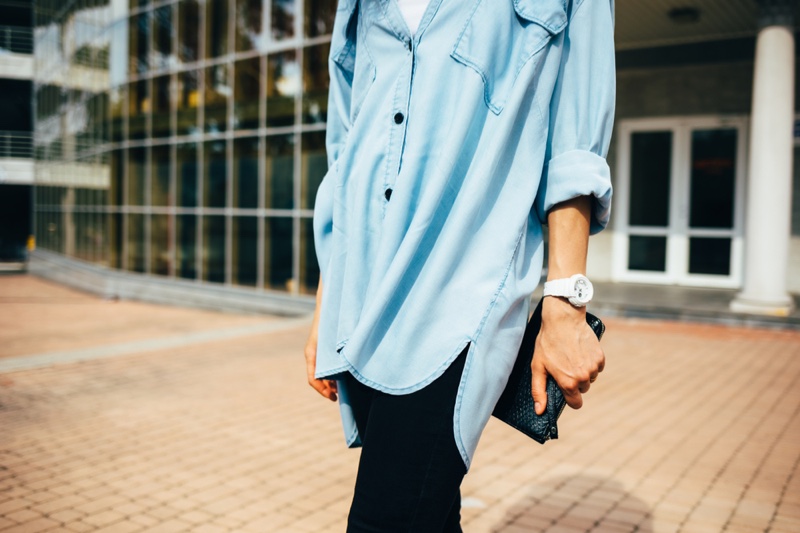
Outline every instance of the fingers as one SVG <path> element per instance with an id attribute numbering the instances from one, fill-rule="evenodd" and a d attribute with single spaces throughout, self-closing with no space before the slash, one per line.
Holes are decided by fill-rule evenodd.
<path id="1" fill-rule="evenodd" d="M 540 415 L 544 413 L 548 400 L 546 391 L 547 377 L 547 373 L 543 364 L 534 356 L 531 367 L 532 373 L 531 391 L 534 401 L 535 414 Z"/>
<path id="2" fill-rule="evenodd" d="M 326 398 L 332 401 L 337 401 L 337 396 L 338 388 L 335 380 L 324 380 L 315 378 L 316 362 L 316 339 L 310 340 L 305 349 L 305 356 L 307 368 L 307 378 L 309 385 L 321 395 Z"/>

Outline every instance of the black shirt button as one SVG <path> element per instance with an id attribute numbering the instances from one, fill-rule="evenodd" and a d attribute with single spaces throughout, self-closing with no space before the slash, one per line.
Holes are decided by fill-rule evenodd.
<path id="1" fill-rule="evenodd" d="M 392 193 L 392 189 L 391 188 L 387 188 L 385 191 L 385 197 L 387 201 L 389 201 L 391 197 Z"/>
<path id="2" fill-rule="evenodd" d="M 400 124 L 402 123 L 404 119 L 404 115 L 401 113 L 399 112 L 394 115 L 394 121 L 396 124 Z"/>

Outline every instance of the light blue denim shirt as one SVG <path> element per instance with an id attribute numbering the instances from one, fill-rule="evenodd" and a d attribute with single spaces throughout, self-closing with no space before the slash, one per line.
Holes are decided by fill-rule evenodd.
<path id="1" fill-rule="evenodd" d="M 316 377 L 333 377 L 347 370 L 366 385 L 394 395 L 417 391 L 440 376 L 467 344 L 471 343 L 454 414 L 454 431 L 464 462 L 468 467 L 478 439 L 505 384 L 522 339 L 530 298 L 540 279 L 543 255 L 542 226 L 552 205 L 582 195 L 594 196 L 591 233 L 601 230 L 609 220 L 612 190 L 606 156 L 612 131 L 615 99 L 613 0 L 431 0 L 415 35 L 411 35 L 395 0 L 340 0 L 335 18 L 329 64 L 331 78 L 327 127 L 328 171 L 319 188 L 314 212 L 314 233 L 323 286 L 317 353 Z M 359 444 L 345 389 L 340 402 L 348 445 Z"/>

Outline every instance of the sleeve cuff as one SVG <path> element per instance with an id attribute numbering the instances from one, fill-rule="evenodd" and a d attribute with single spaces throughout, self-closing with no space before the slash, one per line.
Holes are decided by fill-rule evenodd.
<path id="1" fill-rule="evenodd" d="M 535 209 L 538 217 L 544 225 L 547 220 L 547 214 L 551 208 L 557 204 L 580 196 L 589 195 L 594 196 L 590 229 L 590 234 L 596 234 L 606 227 L 610 218 L 612 191 L 609 167 L 605 158 L 586 150 L 570 150 L 551 159 L 545 169 L 535 202 Z"/>

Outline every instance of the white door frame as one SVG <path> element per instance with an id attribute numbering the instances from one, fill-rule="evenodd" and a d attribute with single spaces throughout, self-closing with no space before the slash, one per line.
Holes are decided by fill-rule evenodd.
<path id="1" fill-rule="evenodd" d="M 612 260 L 612 277 L 613 281 L 727 288 L 738 288 L 742 286 L 743 272 L 744 201 L 747 157 L 748 118 L 741 115 L 724 116 L 693 116 L 620 120 L 617 125 L 618 144 L 617 149 L 617 178 L 614 203 L 615 212 Z M 713 129 L 717 128 L 733 128 L 737 130 L 737 146 L 735 180 L 734 221 L 732 230 L 716 229 L 690 229 L 688 212 L 690 196 L 691 131 L 695 129 Z M 667 228 L 651 227 L 633 227 L 629 225 L 631 133 L 644 131 L 672 131 L 669 222 Z M 731 267 L 729 276 L 698 274 L 689 274 L 689 237 L 731 237 Z M 667 236 L 666 265 L 665 273 L 628 270 L 629 236 L 632 230 L 636 235 Z"/>

